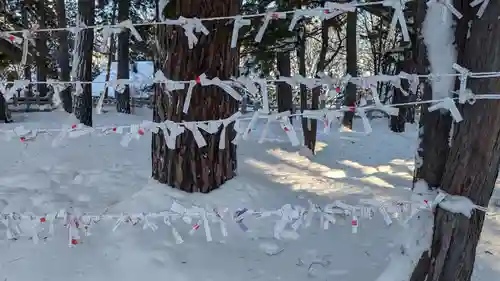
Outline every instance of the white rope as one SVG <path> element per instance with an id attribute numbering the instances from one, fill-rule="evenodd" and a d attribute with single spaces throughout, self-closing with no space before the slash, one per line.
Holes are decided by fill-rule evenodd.
<path id="1" fill-rule="evenodd" d="M 26 29 L 18 30 L 13 30 L 0 32 L 0 34 L 6 35 L 15 34 L 21 34 L 24 32 L 42 32 L 65 31 L 69 31 L 73 32 L 76 29 L 80 30 L 87 29 L 99 29 L 108 28 L 113 29 L 120 28 L 124 28 L 124 23 L 114 24 L 115 25 L 108 24 L 104 25 L 76 26 L 72 26 L 61 28 Z M 243 19 L 249 19 L 259 17 L 264 17 L 269 13 L 257 13 L 253 14 L 229 16 L 214 17 L 202 18 L 197 18 L 201 21 L 235 20 L 241 17 Z M 167 19 L 164 21 L 159 21 L 135 23 L 128 23 L 127 27 L 131 26 L 135 27 L 142 26 L 167 25 L 182 25 L 184 21 L 173 19 Z M 284 14 L 293 14 L 299 11 L 308 11 L 313 12 L 320 11 L 326 13 L 333 8 L 314 8 L 312 9 L 297 9 L 278 12 Z M 377 5 L 382 5 L 385 1 L 375 1 L 377 2 L 361 3 L 353 2 L 345 4 L 351 7 L 357 7 Z"/>

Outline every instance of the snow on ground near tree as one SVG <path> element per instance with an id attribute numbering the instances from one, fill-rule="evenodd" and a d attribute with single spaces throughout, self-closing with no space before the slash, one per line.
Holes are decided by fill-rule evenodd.
<path id="1" fill-rule="evenodd" d="M 107 209 L 108 213 L 161 211 L 169 208 L 174 198 L 186 206 L 197 205 L 227 207 L 233 210 L 244 207 L 255 209 L 278 209 L 285 204 L 308 206 L 308 199 L 323 206 L 336 198 L 356 205 L 360 198 L 387 200 L 407 199 L 412 176 L 413 154 L 416 144 L 416 127 L 409 125 L 406 134 L 395 134 L 388 131 L 386 120 L 373 120 L 374 133 L 366 137 L 337 134 L 319 135 L 318 154 L 311 161 L 297 153 L 298 149 L 291 146 L 277 124 L 269 136 L 273 141 L 257 144 L 260 134 L 239 146 L 239 176 L 209 195 L 182 193 L 150 180 L 150 139 L 145 137 L 126 148 L 119 146 L 120 136 L 91 137 L 70 140 L 63 147 L 51 148 L 51 141 L 42 137 L 26 146 L 16 141 L 8 142 L 1 140 L 0 212 L 31 212 L 43 214 L 72 206 L 88 213 L 98 214 Z M 196 280 L 315 280 L 374 281 L 388 263 L 388 257 L 393 248 L 393 239 L 402 227 L 397 222 L 388 228 L 377 212 L 372 220 L 360 218 L 358 234 L 351 234 L 350 219 L 338 221 L 327 230 L 320 229 L 318 216 L 309 229 L 300 229 L 298 239 L 273 240 L 274 219 L 256 219 L 244 220 L 250 231 L 245 233 L 233 223 L 228 225 L 228 237 L 222 238 L 218 225 L 212 224 L 213 242 L 207 243 L 202 229 L 189 237 L 190 225 L 177 221 L 176 226 L 186 242 L 177 246 L 169 227 L 160 222 L 156 233 L 138 226 L 122 225 L 113 233 L 114 222 L 101 222 L 92 229 L 92 236 L 83 237 L 83 243 L 73 248 L 67 247 L 67 230 L 59 223 L 54 238 L 36 245 L 26 237 L 16 241 L 0 240 L 0 280 L 12 281 L 121 280 L 169 280 L 173 281 Z M 479 248 L 474 280 L 495 280 L 494 274 L 500 274 L 500 219 L 493 214 L 488 217 Z M 1 124 L 2 128 L 23 125 L 27 128 L 60 128 L 63 122 L 70 122 L 63 112 L 15 114 L 16 124 Z M 152 116 L 151 111 L 141 110 L 132 116 L 109 114 L 96 116 L 95 125 L 137 123 Z"/>

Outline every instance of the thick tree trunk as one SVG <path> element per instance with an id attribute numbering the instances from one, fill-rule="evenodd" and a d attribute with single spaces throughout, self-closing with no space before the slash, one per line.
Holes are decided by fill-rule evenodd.
<path id="1" fill-rule="evenodd" d="M 116 43 L 114 39 L 115 38 L 114 34 L 110 34 L 110 46 L 108 52 L 108 61 L 106 67 L 106 75 L 105 80 L 107 83 L 110 79 L 111 71 L 111 67 L 115 52 L 116 47 Z M 116 21 L 116 14 L 117 6 L 118 2 L 114 2 L 113 5 L 113 10 L 111 18 L 111 24 L 114 25 Z M 108 98 L 109 87 L 106 87 L 104 91 L 104 99 Z"/>
<path id="2" fill-rule="evenodd" d="M 347 16 L 347 26 L 346 30 L 347 36 L 346 42 L 347 58 L 347 71 L 351 76 L 356 77 L 358 72 L 357 63 L 357 31 L 356 33 L 357 25 L 357 12 L 349 12 Z M 344 102 L 344 106 L 355 106 L 356 102 L 357 89 L 356 85 L 352 83 L 348 83 L 345 92 Z M 350 111 L 346 111 L 343 118 L 342 122 L 345 127 L 352 129 L 354 114 L 354 112 Z"/>
<path id="3" fill-rule="evenodd" d="M 37 62 L 37 81 L 42 82 L 47 82 L 47 70 L 46 65 L 48 64 L 47 59 L 48 55 L 47 44 L 47 32 L 37 32 L 36 46 L 42 61 Z M 43 0 L 39 0 L 36 2 L 36 6 L 38 14 L 38 24 L 40 29 L 44 29 L 46 24 L 45 1 Z M 48 90 L 46 84 L 38 84 L 37 87 L 38 93 L 41 98 L 47 96 Z"/>
<path id="4" fill-rule="evenodd" d="M 444 172 L 441 187 L 445 191 L 451 194 L 460 195 L 470 198 L 476 205 L 487 206 L 491 197 L 499 170 L 500 158 L 500 122 L 499 101 L 480 100 L 473 105 L 465 105 L 462 112 L 464 120 L 454 126 L 454 136 Z M 476 253 L 476 248 L 481 234 L 485 213 L 475 211 L 471 219 L 439 209 L 438 208 L 435 221 L 435 230 L 431 252 L 431 257 L 433 261 L 429 270 L 429 280 L 450 281 L 467 281 L 471 279 Z M 500 2 L 491 2 L 481 19 L 473 18 L 469 39 L 465 45 L 462 65 L 474 72 L 496 71 L 498 66 L 496 62 L 500 55 L 500 43 L 497 39 L 500 29 L 496 11 L 500 10 Z M 475 79 L 469 81 L 469 86 L 474 93 L 492 93 L 497 86 L 497 81 L 490 79 Z M 464 5 L 464 9 L 470 12 L 471 8 Z M 462 4 L 469 3 L 464 0 Z"/>
<path id="5" fill-rule="evenodd" d="M 237 167 L 236 154 L 236 146 L 231 141 L 235 136 L 234 123 L 227 127 L 225 139 L 220 139 L 222 130 L 213 135 L 202 132 L 207 143 L 205 147 L 199 148 L 191 132 L 187 130 L 177 138 L 176 149 L 172 150 L 167 147 L 162 132 L 153 135 L 152 146 L 152 174 L 155 179 L 176 188 L 189 192 L 209 192 L 219 187 L 225 182 L 235 176 Z M 160 26 L 157 38 L 161 48 L 159 56 L 163 66 L 163 71 L 167 78 L 174 80 L 191 80 L 204 73 L 210 78 L 218 77 L 222 80 L 227 80 L 233 75 L 237 76 L 238 66 L 238 49 L 230 46 L 231 42 L 232 26 L 224 20 L 218 21 L 202 22 L 211 33 L 207 36 L 199 35 L 199 43 L 192 49 L 188 49 L 188 41 L 181 27 L 173 26 Z M 182 90 L 167 94 L 163 87 L 157 86 L 155 92 L 154 121 L 160 122 L 166 120 L 171 120 L 176 122 L 189 121 L 215 120 L 229 117 L 238 111 L 238 102 L 221 89 L 215 86 L 202 87 L 197 85 L 193 91 L 188 113 L 182 113 L 186 92 Z M 188 17 L 208 17 L 231 16 L 236 15 L 239 11 L 241 1 L 229 0 L 175 0 L 170 1 L 165 11 L 168 18 Z M 219 150 L 219 141 L 225 141 L 225 149 Z"/>
<path id="6" fill-rule="evenodd" d="M 130 69 L 129 62 L 129 45 L 130 33 L 129 29 L 124 29 L 118 36 L 118 58 L 117 75 L 117 79 L 129 79 L 129 73 Z M 119 91 L 115 90 L 115 94 L 117 102 L 117 112 L 122 113 L 131 114 L 130 101 L 130 89 L 128 84 L 124 88 Z M 118 6 L 118 21 L 120 22 L 129 19 L 129 13 L 130 5 L 129 1 L 119 1 Z"/>
<path id="7" fill-rule="evenodd" d="M 25 29 L 29 29 L 28 8 L 28 4 L 23 1 L 23 5 L 21 13 L 22 20 L 23 26 Z M 24 67 L 24 78 L 30 81 L 32 80 L 31 73 L 31 65 L 27 63 Z M 24 91 L 24 96 L 27 97 L 31 97 L 33 96 L 32 89 L 32 84 L 29 84 Z M 26 107 L 26 110 L 29 110 L 30 106 L 29 102 Z"/>
<path id="8" fill-rule="evenodd" d="M 282 82 L 277 82 L 277 98 L 278 112 L 281 112 L 289 110 L 291 113 L 293 110 L 293 96 L 292 87 L 288 83 Z M 276 58 L 277 56 L 277 68 L 280 76 L 289 77 L 291 76 L 291 63 L 290 52 L 278 52 Z"/>
<path id="9" fill-rule="evenodd" d="M 76 45 L 77 51 L 76 53 L 79 57 L 76 76 L 79 81 L 86 82 L 92 82 L 92 57 L 93 49 L 94 31 L 91 29 L 85 29 L 79 32 Z M 74 113 L 79 122 L 87 126 L 92 126 L 92 110 L 93 106 L 92 97 L 92 85 L 89 83 L 82 85 L 83 89 L 83 93 L 74 96 Z M 87 26 L 94 25 L 94 19 L 95 1 L 89 1 L 79 0 L 78 5 L 78 9 L 81 19 Z"/>
<path id="10" fill-rule="evenodd" d="M 69 41 L 68 39 L 69 31 L 63 30 L 65 31 L 59 31 L 56 33 L 58 37 L 59 41 L 58 63 L 59 65 L 59 77 L 61 81 L 70 81 L 70 74 Z M 58 27 L 65 27 L 67 26 L 65 6 L 65 0 L 56 0 L 56 6 Z M 60 93 L 60 97 L 64 110 L 69 113 L 72 113 L 72 100 L 71 87 L 68 87 Z"/>

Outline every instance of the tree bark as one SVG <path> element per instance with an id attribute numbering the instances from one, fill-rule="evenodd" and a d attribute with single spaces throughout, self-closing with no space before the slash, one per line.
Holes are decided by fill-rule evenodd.
<path id="1" fill-rule="evenodd" d="M 46 65 L 48 65 L 47 58 L 48 58 L 47 39 L 47 32 L 38 32 L 36 40 L 36 47 L 40 57 L 41 57 L 41 61 L 37 62 L 37 81 L 42 82 L 47 82 L 47 70 Z M 38 24 L 40 29 L 44 29 L 46 24 L 45 1 L 43 0 L 38 0 L 36 3 L 37 12 L 38 14 Z M 47 96 L 48 90 L 46 84 L 38 84 L 37 87 L 39 97 L 43 97 Z"/>
<path id="2" fill-rule="evenodd" d="M 129 79 L 129 73 L 130 69 L 129 60 L 129 45 L 130 33 L 129 29 L 124 29 L 118 36 L 118 58 L 117 75 L 117 79 Z M 125 87 L 119 91 L 115 89 L 115 94 L 117 102 L 117 112 L 122 113 L 131 114 L 130 101 L 130 90 L 129 85 L 125 85 Z M 129 1 L 118 1 L 118 21 L 120 22 L 128 19 L 129 17 L 130 4 Z"/>
<path id="3" fill-rule="evenodd" d="M 191 132 L 187 130 L 177 138 L 175 150 L 167 149 L 162 130 L 157 134 L 153 134 L 152 147 L 152 174 L 154 179 L 171 186 L 189 192 L 210 192 L 235 176 L 237 167 L 236 154 L 236 146 L 231 141 L 235 136 L 234 123 L 227 126 L 225 139 L 221 139 L 221 128 L 217 134 L 208 134 L 201 130 L 207 145 L 199 149 Z M 225 21 L 202 22 L 210 32 L 207 36 L 199 35 L 199 43 L 190 49 L 182 28 L 175 26 L 159 26 L 159 33 L 157 37 L 160 47 L 159 57 L 166 77 L 173 80 L 192 80 L 204 72 L 209 78 L 218 77 L 222 80 L 227 80 L 233 75 L 237 75 L 238 67 L 238 48 L 231 48 L 232 25 L 228 25 Z M 169 120 L 176 122 L 189 121 L 215 120 L 229 117 L 238 111 L 238 102 L 221 89 L 215 86 L 202 87 L 197 85 L 193 91 L 188 114 L 182 113 L 186 90 L 167 93 L 163 87 L 157 86 L 155 90 L 154 121 L 158 122 Z M 239 11 L 241 1 L 229 0 L 174 0 L 169 2 L 165 12 L 168 18 L 189 17 L 208 17 L 231 16 L 236 15 Z M 220 140 L 225 142 L 225 149 L 218 149 Z"/>
<path id="4" fill-rule="evenodd" d="M 347 16 L 347 26 L 346 30 L 347 36 L 346 42 L 347 58 L 347 71 L 352 77 L 356 77 L 358 72 L 357 63 L 357 11 L 353 12 L 349 12 Z M 352 83 L 348 83 L 345 92 L 344 102 L 344 106 L 354 107 L 356 103 L 357 89 L 356 85 Z M 352 129 L 354 115 L 354 112 L 350 111 L 346 111 L 343 118 L 342 122 L 345 127 Z"/>
<path id="5" fill-rule="evenodd" d="M 500 113 L 498 109 L 500 102 L 496 100 L 479 100 L 473 105 L 466 105 L 462 107 L 463 121 L 454 125 L 454 134 L 451 147 L 449 151 L 441 182 L 441 188 L 448 193 L 468 197 L 475 204 L 482 206 L 487 206 L 492 195 L 499 170 L 500 158 Z M 485 213 L 476 210 L 470 219 L 458 214 L 454 214 L 438 208 L 436 213 L 433 240 L 431 248 L 430 262 L 422 277 L 428 276 L 427 280 L 446 281 L 467 281 L 471 280 L 478 242 L 484 221 Z M 463 12 L 462 24 L 472 21 L 470 36 L 463 45 L 459 45 L 460 63 L 473 72 L 496 71 L 497 67 L 496 61 L 500 54 L 500 42 L 495 38 L 500 30 L 500 25 L 497 21 L 496 11 L 500 10 L 500 3 L 492 1 L 480 20 L 472 16 L 473 9 L 468 6 L 468 1 L 463 0 L 458 3 L 457 7 L 461 7 Z M 474 93 L 490 93 L 497 87 L 497 81 L 490 79 L 475 79 L 469 81 L 468 85 Z M 460 28 L 456 31 L 467 32 L 466 28 Z M 460 46 L 464 47 L 461 55 Z M 460 35 L 465 37 L 466 33 L 456 35 Z"/>
<path id="6" fill-rule="evenodd" d="M 405 132 L 405 125 L 407 120 L 407 116 L 408 106 L 406 105 L 397 105 L 398 111 L 398 116 L 390 116 L 390 127 L 391 131 L 399 133 Z M 397 71 L 399 72 L 403 71 L 409 73 L 413 73 L 412 64 L 412 59 L 410 56 L 410 52 L 405 51 L 404 60 L 403 62 L 398 62 Z M 405 96 L 401 90 L 395 87 L 392 99 L 392 104 L 396 104 L 407 103 L 409 100 L 409 96 Z M 409 93 L 409 85 L 408 81 L 404 80 L 401 83 L 402 89 L 408 93 Z"/>
<path id="7" fill-rule="evenodd" d="M 94 35 L 94 31 L 91 29 L 85 29 L 79 32 L 75 48 L 77 48 L 78 64 L 76 74 L 77 80 L 84 82 L 92 82 L 92 59 Z M 92 126 L 92 110 L 93 106 L 92 97 L 92 86 L 90 83 L 82 84 L 83 89 L 83 93 L 75 95 L 74 102 L 74 113 L 79 122 L 87 126 Z M 94 19 L 95 1 L 78 0 L 78 10 L 80 15 L 80 19 L 88 26 L 94 25 Z"/>
<path id="8" fill-rule="evenodd" d="M 292 114 L 293 108 L 293 96 L 292 87 L 288 83 L 282 82 L 277 82 L 277 98 L 278 112 L 283 112 L 289 110 Z M 291 76 L 291 63 L 290 52 L 278 52 L 276 56 L 277 60 L 277 68 L 280 76 L 289 77 Z"/>
<path id="9" fill-rule="evenodd" d="M 116 45 L 114 38 L 114 34 L 110 34 L 110 46 L 108 52 L 108 61 L 106 67 L 106 75 L 105 80 L 107 83 L 110 79 L 111 71 L 111 67 L 114 56 Z M 111 18 L 111 24 L 114 25 L 116 21 L 116 14 L 117 6 L 118 2 L 114 2 L 113 5 L 113 10 Z M 104 99 L 108 98 L 109 87 L 106 87 L 104 91 Z"/>
<path id="10" fill-rule="evenodd" d="M 23 28 L 28 29 L 29 29 L 28 8 L 28 4 L 23 1 L 23 5 L 21 13 L 22 22 L 23 24 Z M 24 66 L 24 78 L 30 81 L 32 80 L 31 73 L 31 65 L 27 63 Z M 24 91 L 25 97 L 29 97 L 33 96 L 32 89 L 32 84 L 29 84 Z M 30 106 L 29 102 L 25 110 L 29 110 Z"/>
<path id="11" fill-rule="evenodd" d="M 69 41 L 68 39 L 69 31 L 64 30 L 56 32 L 59 40 L 58 65 L 59 63 L 59 77 L 61 81 L 70 81 L 70 74 Z M 57 0 L 55 4 L 56 4 L 57 18 L 58 27 L 67 27 L 65 4 L 65 0 Z M 72 102 L 71 87 L 68 87 L 60 93 L 60 97 L 64 110 L 69 113 L 72 113 Z"/>

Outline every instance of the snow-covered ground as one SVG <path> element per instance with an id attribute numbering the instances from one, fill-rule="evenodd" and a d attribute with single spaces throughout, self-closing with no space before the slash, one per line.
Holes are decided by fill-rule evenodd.
<path id="1" fill-rule="evenodd" d="M 187 207 L 194 205 L 234 210 L 241 208 L 275 210 L 286 204 L 308 206 L 308 200 L 323 206 L 338 199 L 356 205 L 360 199 L 374 198 L 386 202 L 408 199 L 413 167 L 413 154 L 416 144 L 416 127 L 408 125 L 406 134 L 394 134 L 389 131 L 384 119 L 372 121 L 374 132 L 366 137 L 335 133 L 319 136 L 318 153 L 312 160 L 300 155 L 297 148 L 292 147 L 278 126 L 271 130 L 269 143 L 257 144 L 258 135 L 239 146 L 239 176 L 211 194 L 185 194 L 150 180 L 150 139 L 146 136 L 125 148 L 119 145 L 120 136 L 86 136 L 71 140 L 57 148 L 51 148 L 51 137 L 40 136 L 36 141 L 26 143 L 0 140 L 2 160 L 0 164 L 0 213 L 29 212 L 39 215 L 73 207 L 90 214 L 109 214 L 155 212 L 169 209 L 174 200 Z M 54 236 L 35 245 L 29 238 L 30 234 L 15 241 L 0 239 L 0 280 L 11 281 L 119 280 L 123 281 L 152 280 L 182 281 L 187 280 L 221 281 L 228 280 L 321 280 L 374 281 L 387 265 L 390 252 L 394 250 L 394 239 L 401 229 L 400 218 L 387 227 L 381 214 L 376 212 L 373 219 L 360 218 L 357 234 L 352 233 L 351 218 L 337 218 L 336 224 L 324 230 L 317 215 L 309 228 L 298 228 L 299 236 L 285 235 L 279 241 L 272 237 L 277 218 L 245 218 L 246 232 L 234 222 L 228 220 L 227 237 L 223 237 L 218 224 L 210 223 L 213 242 L 206 242 L 204 226 L 189 236 L 191 225 L 179 220 L 173 223 L 185 242 L 177 245 L 170 228 L 161 221 L 156 222 L 159 228 L 154 232 L 139 225 L 122 224 L 113 233 L 114 221 L 102 221 L 92 228 L 92 236 L 84 237 L 76 247 L 68 247 L 68 230 L 61 224 L 56 225 Z M 500 218 L 493 212 L 487 219 L 479 248 L 474 280 L 496 280 L 500 270 Z M 63 112 L 14 114 L 17 124 L 0 124 L 1 129 L 23 125 L 27 128 L 60 128 L 62 123 L 71 122 Z M 132 116 L 109 114 L 96 116 L 95 125 L 137 123 L 151 118 L 151 111 L 141 109 Z M 1 236 L 7 228 L 0 224 Z"/>

